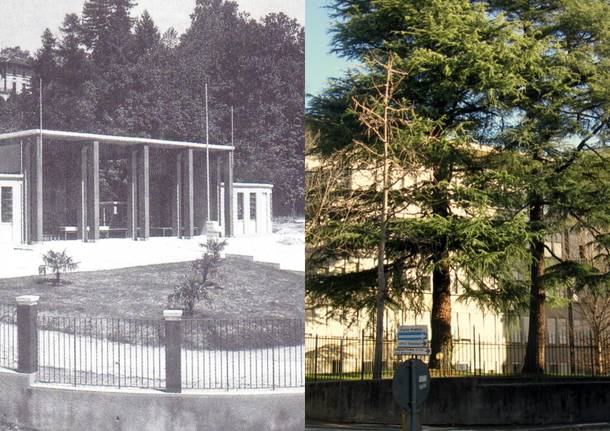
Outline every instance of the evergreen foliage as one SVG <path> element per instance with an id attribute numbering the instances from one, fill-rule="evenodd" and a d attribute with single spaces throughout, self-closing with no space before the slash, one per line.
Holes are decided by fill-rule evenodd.
<path id="1" fill-rule="evenodd" d="M 519 312 L 531 308 L 528 355 L 524 372 L 540 372 L 544 359 L 544 284 L 552 285 L 552 276 L 583 267 L 569 259 L 545 269 L 545 239 L 570 229 L 597 229 L 596 241 L 603 242 L 610 228 L 607 194 L 609 162 L 595 149 L 605 145 L 608 128 L 608 5 L 601 1 L 588 5 L 570 1 L 549 2 L 391 1 L 334 0 L 334 48 L 338 54 L 363 62 L 362 68 L 332 82 L 322 95 L 313 99 L 307 116 L 313 135 L 320 137 L 311 152 L 323 161 L 340 155 L 353 165 L 345 170 L 345 179 L 326 193 L 332 197 L 316 227 L 307 231 L 311 247 L 307 289 L 312 303 L 330 305 L 338 310 L 372 308 L 375 301 L 375 271 L 362 270 L 343 274 L 322 274 L 318 270 L 337 260 L 372 256 L 379 226 L 368 214 L 380 206 L 379 180 L 373 175 L 370 188 L 357 193 L 349 182 L 371 165 L 355 158 L 350 148 L 357 142 L 374 149 L 375 142 L 359 123 L 352 101 L 370 98 L 381 71 L 378 66 L 393 52 L 397 57 L 394 65 L 403 78 L 395 92 L 396 104 L 410 105 L 409 127 L 400 126 L 404 136 L 397 136 L 397 154 L 412 154 L 410 161 L 396 157 L 394 173 L 397 182 L 390 194 L 393 218 L 389 222 L 385 272 L 392 278 L 387 291 L 389 305 L 404 306 L 404 298 L 421 298 L 421 276 L 432 272 L 432 367 L 438 364 L 436 353 L 450 350 L 451 326 L 451 285 L 461 287 L 463 300 L 472 299 L 496 310 Z M 588 274 L 602 279 L 607 276 L 599 271 Z"/>
<path id="2" fill-rule="evenodd" d="M 81 16 L 67 15 L 56 37 L 49 31 L 44 31 L 42 47 L 34 58 L 36 71 L 31 92 L 11 99 L 21 99 L 10 106 L 21 114 L 2 128 L 13 130 L 38 127 L 38 78 L 43 77 L 44 106 L 44 128 L 203 142 L 205 130 L 204 101 L 204 84 L 208 83 L 210 91 L 210 144 L 230 144 L 230 105 L 235 109 L 236 180 L 274 183 L 274 213 L 286 215 L 294 211 L 302 212 L 303 182 L 304 36 L 302 25 L 282 14 L 271 14 L 257 22 L 239 11 L 235 2 L 222 0 L 197 0 L 190 28 L 181 36 L 170 28 L 162 36 L 147 11 L 137 20 L 131 17 L 134 2 L 127 0 L 86 0 Z"/>

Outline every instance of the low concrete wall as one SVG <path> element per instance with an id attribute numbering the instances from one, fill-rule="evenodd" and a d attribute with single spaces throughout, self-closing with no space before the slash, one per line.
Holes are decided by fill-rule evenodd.
<path id="1" fill-rule="evenodd" d="M 0 420 L 43 431 L 49 430 L 56 431 L 81 429 L 122 431 L 141 430 L 151 431 L 230 430 L 273 430 L 302 431 L 304 427 L 304 391 L 202 391 L 173 394 L 150 390 L 74 388 L 32 384 L 31 376 L 10 372 L 0 371 Z"/>
<path id="2" fill-rule="evenodd" d="M 429 425 L 516 425 L 581 423 L 606 422 L 610 420 L 610 379 L 603 378 L 548 378 L 536 380 L 529 380 L 518 378 L 440 378 L 432 379 L 429 395 L 423 410 L 423 423 Z M 306 416 L 307 420 L 396 424 L 400 423 L 400 412 L 392 397 L 392 380 L 360 381 L 326 382 L 306 384 Z"/>

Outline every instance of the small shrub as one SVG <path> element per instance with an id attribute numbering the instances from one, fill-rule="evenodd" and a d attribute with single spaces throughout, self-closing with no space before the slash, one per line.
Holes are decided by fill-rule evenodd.
<path id="1" fill-rule="evenodd" d="M 226 245 L 226 241 L 220 241 L 216 239 L 210 238 L 206 244 L 201 244 L 205 249 L 203 256 L 195 261 L 188 272 L 184 277 L 179 285 L 175 287 L 173 292 L 168 295 L 168 301 L 170 305 L 175 304 L 183 309 L 188 315 L 192 316 L 197 303 L 203 300 L 210 301 L 209 289 L 212 287 L 219 288 L 218 268 L 220 267 L 223 260 L 221 254 Z"/>
<path id="2" fill-rule="evenodd" d="M 43 256 L 43 261 L 45 266 L 51 269 L 51 270 L 55 275 L 55 284 L 58 285 L 62 284 L 61 279 L 61 275 L 67 272 L 77 270 L 79 263 L 75 262 L 73 258 L 67 255 L 66 250 L 58 252 L 50 250 L 45 254 Z"/>

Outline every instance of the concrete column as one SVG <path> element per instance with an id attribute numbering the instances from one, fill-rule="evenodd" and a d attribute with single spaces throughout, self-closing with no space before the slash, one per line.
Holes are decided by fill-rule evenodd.
<path id="1" fill-rule="evenodd" d="M 182 336 L 182 310 L 164 310 L 163 314 L 165 322 L 165 359 L 166 381 L 166 389 L 168 392 L 181 393 L 181 358 Z"/>
<path id="2" fill-rule="evenodd" d="M 38 304 L 39 296 L 25 295 L 16 298 L 17 306 L 17 331 L 18 353 L 18 371 L 22 373 L 34 373 L 38 371 L 38 345 L 37 322 Z"/>
<path id="3" fill-rule="evenodd" d="M 128 156 L 128 188 L 127 211 L 127 236 L 134 240 L 137 240 L 137 150 L 130 150 Z"/>
<path id="4" fill-rule="evenodd" d="M 98 241 L 100 237 L 99 224 L 100 226 L 100 192 L 99 183 L 100 179 L 99 172 L 99 142 L 95 141 L 90 144 L 87 153 L 87 215 L 89 230 L 88 240 Z"/>
<path id="5" fill-rule="evenodd" d="M 193 149 L 185 149 L 183 157 L 182 181 L 183 203 L 183 214 L 185 233 L 185 237 L 190 238 L 194 236 L 194 192 Z"/>
<path id="6" fill-rule="evenodd" d="M 150 176 L 149 145 L 143 145 L 138 151 L 138 216 L 139 238 L 146 240 L 150 238 L 150 207 L 149 202 L 150 196 L 150 185 L 149 187 Z"/>
<path id="7" fill-rule="evenodd" d="M 33 198 L 32 202 L 33 206 L 32 211 L 33 224 L 32 235 L 32 240 L 35 242 L 43 242 L 43 143 L 41 137 L 37 137 L 34 145 L 32 169 L 34 176 L 34 180 L 31 185 L 33 189 Z"/>
<path id="8" fill-rule="evenodd" d="M 78 238 L 85 242 L 88 240 L 87 228 L 89 219 L 88 214 L 88 164 L 87 162 L 89 149 L 86 145 L 81 148 L 80 167 L 81 176 L 80 177 L 80 193 L 78 227 Z"/>
<path id="9" fill-rule="evenodd" d="M 207 221 L 207 188 L 206 165 L 206 155 L 204 151 L 199 151 L 195 153 L 194 166 L 195 164 L 194 173 L 194 213 L 195 225 L 199 227 L 199 233 L 201 236 L 205 232 Z"/>
<path id="10" fill-rule="evenodd" d="M 32 150 L 31 143 L 26 140 L 23 147 L 23 174 L 24 182 L 23 193 L 24 221 L 23 219 L 24 227 L 24 240 L 26 244 L 32 244 L 31 229 L 31 199 L 32 199 L 30 191 L 31 187 L 31 170 Z"/>
<path id="11" fill-rule="evenodd" d="M 178 238 L 182 238 L 182 153 L 178 152 L 176 155 L 175 164 L 175 170 L 174 183 L 173 196 L 174 198 L 172 216 L 173 214 L 173 228 L 175 236 Z"/>
<path id="12" fill-rule="evenodd" d="M 215 179 L 216 177 L 215 186 L 213 189 L 214 196 L 214 200 L 216 219 L 221 226 L 225 224 L 222 219 L 221 200 L 221 191 L 220 187 L 222 180 L 222 156 L 216 156 L 216 160 Z"/>
<path id="13" fill-rule="evenodd" d="M 224 223 L 224 230 L 226 238 L 234 235 L 234 231 L 233 188 L 233 151 L 229 151 L 225 156 L 223 178 L 224 176 L 224 214 L 225 218 Z"/>

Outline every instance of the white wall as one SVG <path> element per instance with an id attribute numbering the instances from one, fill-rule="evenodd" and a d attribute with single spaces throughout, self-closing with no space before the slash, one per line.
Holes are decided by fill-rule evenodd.
<path id="1" fill-rule="evenodd" d="M 234 231 L 235 236 L 247 236 L 266 235 L 272 233 L 272 185 L 264 184 L 234 183 L 233 197 Z M 256 204 L 255 218 L 250 218 L 251 205 L 250 196 L 253 193 L 256 197 Z M 224 220 L 224 188 L 221 184 L 221 220 Z M 237 199 L 241 196 L 243 200 L 243 218 L 239 218 L 238 209 L 239 204 Z"/>

